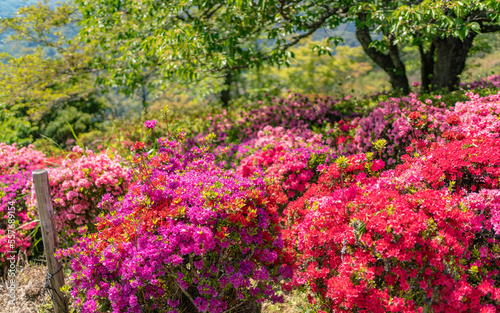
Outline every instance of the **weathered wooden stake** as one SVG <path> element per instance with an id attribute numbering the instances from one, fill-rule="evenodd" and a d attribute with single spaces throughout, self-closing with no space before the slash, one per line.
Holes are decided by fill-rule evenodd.
<path id="1" fill-rule="evenodd" d="M 69 312 L 67 299 L 63 295 L 60 289 L 64 286 L 64 274 L 62 268 L 62 264 L 55 258 L 54 254 L 59 247 L 54 215 L 47 170 L 43 169 L 39 170 L 36 170 L 32 173 L 39 214 L 44 250 L 47 261 L 48 273 L 53 276 L 50 279 L 50 285 L 54 294 L 53 298 L 54 312 L 57 313 L 65 313 Z"/>

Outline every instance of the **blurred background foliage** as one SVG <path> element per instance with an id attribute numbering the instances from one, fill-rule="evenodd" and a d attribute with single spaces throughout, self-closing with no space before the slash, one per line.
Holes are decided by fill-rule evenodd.
<path id="1" fill-rule="evenodd" d="M 140 140 L 146 135 L 140 128 L 145 119 L 163 119 L 161 109 L 168 107 L 168 124 L 161 127 L 184 128 L 190 135 L 205 131 L 210 124 L 206 117 L 224 112 L 235 117 L 244 107 L 266 105 L 271 96 L 284 96 L 290 91 L 305 94 L 331 96 L 339 99 L 350 95 L 360 99 L 367 95 L 391 92 L 389 77 L 363 50 L 356 38 L 354 22 L 344 23 L 334 30 L 321 28 L 289 49 L 290 58 L 288 64 L 265 64 L 233 71 L 229 86 L 224 75 L 214 75 L 202 81 L 150 80 L 144 75 L 145 81 L 131 92 L 124 93 L 121 87 L 109 83 L 108 72 L 92 68 L 93 60 L 105 57 L 96 47 L 94 42 L 77 37 L 81 15 L 72 2 L 0 0 L 0 132 L 0 141 L 25 145 L 32 143 L 50 154 L 55 154 L 75 144 L 75 135 L 88 146 L 95 148 L 106 144 L 117 149 L 125 149 L 123 141 Z M 462 75 L 462 80 L 472 80 L 500 72 L 500 33 L 478 34 L 468 57 L 467 65 Z M 410 83 L 421 81 L 419 52 L 417 47 L 401 42 L 400 49 Z M 221 103 L 221 90 L 228 86 L 229 107 Z M 326 39 L 340 36 L 344 42 L 340 46 Z M 373 105 L 361 99 L 359 105 Z"/>

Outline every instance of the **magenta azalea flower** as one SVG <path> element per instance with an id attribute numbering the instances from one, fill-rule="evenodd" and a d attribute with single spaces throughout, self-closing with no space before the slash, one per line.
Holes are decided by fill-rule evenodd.
<path id="1" fill-rule="evenodd" d="M 145 121 L 145 127 L 149 129 L 154 129 L 156 125 L 156 121 L 154 120 L 149 120 Z"/>

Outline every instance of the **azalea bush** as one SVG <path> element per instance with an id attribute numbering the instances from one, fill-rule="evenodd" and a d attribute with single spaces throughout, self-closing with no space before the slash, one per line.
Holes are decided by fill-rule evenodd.
<path id="1" fill-rule="evenodd" d="M 75 257 L 71 261 L 75 286 L 71 294 L 77 298 L 83 312 L 184 312 L 225 312 L 232 309 L 249 307 L 266 299 L 279 302 L 283 299 L 275 293 L 279 280 L 291 277 L 291 269 L 283 265 L 282 242 L 275 200 L 261 179 L 246 179 L 215 165 L 214 160 L 207 147 L 195 148 L 182 154 L 179 142 L 160 139 L 158 152 L 153 155 L 147 153 L 143 143 L 134 144 L 136 171 L 135 182 L 121 202 L 110 194 L 104 196 L 101 207 L 111 206 L 117 209 L 108 216 L 103 216 L 97 224 L 98 233 L 88 234 L 74 247 L 65 251 L 62 255 Z"/>
<path id="2" fill-rule="evenodd" d="M 341 143 L 345 146 L 345 150 L 352 154 L 357 153 L 375 152 L 374 142 L 381 139 L 386 140 L 387 144 L 381 155 L 388 165 L 395 165 L 402 162 L 401 156 L 409 152 L 417 152 L 423 148 L 435 142 L 442 143 L 447 140 L 481 136 L 498 137 L 500 129 L 500 122 L 498 118 L 500 111 L 500 93 L 495 93 L 482 97 L 477 94 L 466 93 L 468 100 L 451 104 L 442 101 L 440 95 L 421 101 L 417 94 L 411 94 L 407 97 L 394 98 L 381 102 L 365 117 L 357 118 L 345 122 L 345 132 L 341 133 Z"/>
<path id="3" fill-rule="evenodd" d="M 441 129 L 447 133 L 442 136 L 447 137 L 459 137 L 457 138 L 472 137 L 500 137 L 500 92 L 497 93 L 482 97 L 477 94 L 469 93 L 466 94 L 470 100 L 462 102 L 458 102 L 446 114 L 446 124 L 441 125 Z"/>
<path id="4" fill-rule="evenodd" d="M 352 118 L 359 115 L 355 102 L 347 101 L 349 97 L 344 101 L 330 97 L 299 94 L 300 93 L 291 93 L 286 98 L 269 97 L 260 101 L 253 107 L 247 106 L 236 114 L 230 114 L 224 111 L 223 113 L 207 116 L 211 124 L 207 129 L 207 132 L 216 134 L 217 140 L 233 142 L 241 141 L 256 138 L 259 132 L 266 126 L 281 127 L 288 129 L 296 133 L 306 130 L 322 130 L 327 128 L 329 124 L 333 124 L 343 118 Z"/>
<path id="5" fill-rule="evenodd" d="M 313 295 L 310 300 L 326 311 L 409 312 L 495 312 L 500 304 L 500 250 L 497 221 L 499 205 L 498 201 L 499 153 L 493 148 L 500 143 L 497 139 L 468 138 L 461 141 L 454 140 L 445 144 L 435 144 L 418 157 L 404 156 L 405 163 L 390 171 L 380 172 L 384 164 L 373 159 L 373 155 L 357 155 L 347 158 L 341 158 L 327 168 L 319 179 L 302 197 L 288 206 L 284 213 L 288 224 L 284 235 L 287 249 L 295 255 L 294 286 L 308 286 Z"/>
<path id="6" fill-rule="evenodd" d="M 64 159 L 58 167 L 48 169 L 50 187 L 54 210 L 54 215 L 57 228 L 66 244 L 71 244 L 77 233 L 77 227 L 87 226 L 96 231 L 94 224 L 97 218 L 104 209 L 97 207 L 104 195 L 109 193 L 115 197 L 123 196 L 128 189 L 130 179 L 127 168 L 122 165 L 123 161 L 120 156 L 111 156 L 103 152 L 95 154 L 92 150 L 86 150 L 77 146 L 72 148 L 73 154 Z M 37 215 L 35 193 L 32 191 L 29 203 L 34 215 Z"/>
<path id="7" fill-rule="evenodd" d="M 27 201 L 29 198 L 29 184 L 31 180 L 31 174 L 33 170 L 44 167 L 45 161 L 45 156 L 42 152 L 35 150 L 33 146 L 23 147 L 19 147 L 15 144 L 11 145 L 0 143 L 0 210 L 2 217 L 0 220 L 0 266 L 5 266 L 5 257 L 10 255 L 9 251 L 24 251 L 30 254 L 31 241 L 30 232 L 36 225 L 29 216 Z M 13 230 L 9 225 L 16 226 Z M 10 219 L 14 223 L 9 223 Z"/>
<path id="8" fill-rule="evenodd" d="M 19 171 L 39 169 L 45 165 L 46 158 L 44 153 L 40 151 L 34 149 L 34 146 L 30 145 L 26 147 L 18 147 L 15 143 L 11 145 L 8 145 L 4 143 L 0 143 L 0 174 L 6 174 L 13 173 Z"/>
<path id="9" fill-rule="evenodd" d="M 294 198 L 300 195 L 318 178 L 319 174 L 317 167 L 328 163 L 335 158 L 335 154 L 334 150 L 323 144 L 322 136 L 305 131 L 297 135 L 292 132 L 281 127 L 274 128 L 267 125 L 258 135 L 258 137 L 247 144 L 239 147 L 237 155 L 237 159 L 241 159 L 238 166 L 235 171 L 244 177 L 250 177 L 255 176 L 265 178 L 268 184 L 277 186 L 286 197 Z"/>
<path id="10" fill-rule="evenodd" d="M 381 102 L 365 117 L 353 119 L 350 123 L 355 125 L 355 129 L 351 131 L 352 135 L 352 140 L 345 142 L 346 147 L 350 153 L 357 153 L 374 152 L 373 142 L 383 139 L 388 143 L 383 152 L 382 157 L 390 166 L 400 162 L 400 157 L 407 152 L 404 148 L 411 145 L 412 140 L 429 142 L 437 140 L 433 131 L 442 124 L 445 119 L 446 108 L 446 104 L 441 101 L 439 95 L 432 99 L 421 101 L 416 94 L 410 94 L 408 97 L 392 98 Z"/>

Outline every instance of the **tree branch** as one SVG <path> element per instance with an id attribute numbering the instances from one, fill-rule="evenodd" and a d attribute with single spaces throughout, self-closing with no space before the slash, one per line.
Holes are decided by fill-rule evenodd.
<path id="1" fill-rule="evenodd" d="M 304 25 L 307 30 L 308 28 L 308 31 L 304 33 L 297 36 L 293 37 L 291 41 L 280 47 L 280 49 L 284 51 L 296 44 L 301 40 L 311 35 L 317 30 L 323 26 L 327 19 L 336 14 L 339 12 L 339 8 L 335 8 L 327 7 L 325 12 L 323 12 L 319 18 L 319 19 L 312 23 L 305 25 Z"/>
<path id="2" fill-rule="evenodd" d="M 484 25 L 486 24 L 481 24 L 481 33 L 489 33 L 496 32 L 500 31 L 500 25 L 496 24 L 490 24 Z"/>
<path id="3" fill-rule="evenodd" d="M 392 65 L 392 60 L 390 56 L 385 54 L 370 46 L 373 41 L 370 34 L 368 27 L 364 26 L 357 26 L 355 34 L 363 49 L 368 56 L 378 65 L 385 70 L 389 65 Z M 358 14 L 358 18 L 363 22 L 365 21 L 365 14 Z"/>

